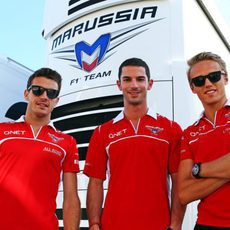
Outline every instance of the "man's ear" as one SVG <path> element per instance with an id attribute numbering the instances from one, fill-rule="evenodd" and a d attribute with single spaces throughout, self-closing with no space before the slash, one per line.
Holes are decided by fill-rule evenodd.
<path id="1" fill-rule="evenodd" d="M 120 80 L 117 80 L 116 82 L 118 87 L 121 92 L 122 90 L 122 88 Z"/>
<path id="2" fill-rule="evenodd" d="M 193 93 L 196 94 L 194 85 L 191 83 L 190 84 L 190 88 Z"/>
<path id="3" fill-rule="evenodd" d="M 226 76 L 225 79 L 225 85 L 229 84 L 228 83 L 228 76 Z"/>
<path id="4" fill-rule="evenodd" d="M 55 103 L 54 107 L 56 107 L 56 105 L 57 105 L 59 101 L 59 97 L 58 97 L 56 98 L 55 99 Z"/>
<path id="5" fill-rule="evenodd" d="M 150 90 L 152 88 L 154 81 L 153 79 L 150 79 L 148 83 L 148 88 L 146 89 Z"/>
<path id="6" fill-rule="evenodd" d="M 28 90 L 24 90 L 24 98 L 27 102 L 28 100 L 29 91 Z"/>

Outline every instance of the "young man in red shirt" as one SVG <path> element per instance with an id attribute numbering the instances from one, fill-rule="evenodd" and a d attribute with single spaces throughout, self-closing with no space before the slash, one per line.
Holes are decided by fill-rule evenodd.
<path id="1" fill-rule="evenodd" d="M 182 203 L 186 204 L 195 200 L 200 200 L 198 207 L 198 218 L 194 230 L 221 230 L 226 229 L 230 230 L 230 174 L 230 101 L 226 98 L 225 87 L 228 82 L 228 76 L 225 62 L 217 55 L 210 52 L 201 52 L 188 61 L 189 68 L 187 73 L 190 86 L 193 93 L 197 94 L 204 108 L 204 111 L 201 116 L 194 124 L 190 126 L 184 131 L 181 154 L 181 161 L 179 169 L 178 178 L 179 197 Z"/>
<path id="2" fill-rule="evenodd" d="M 63 187 L 64 191 L 63 208 L 63 217 L 65 230 L 75 230 L 79 228 L 80 214 L 80 204 L 77 192 L 77 182 L 76 173 L 79 172 L 78 157 L 78 152 L 76 146 L 76 141 L 70 136 L 56 130 L 50 121 L 51 113 L 59 99 L 58 97 L 61 86 L 61 76 L 55 71 L 48 68 L 42 68 L 35 72 L 29 77 L 24 95 L 28 103 L 26 113 L 21 119 L 15 122 L 3 123 L 0 124 L 0 220 L 0 229 L 9 230 L 58 230 L 58 221 L 55 214 L 56 206 L 56 198 L 61 175 L 63 178 Z"/>
<path id="3" fill-rule="evenodd" d="M 117 84 L 118 88 L 122 91 L 124 99 L 124 110 L 117 117 L 96 128 L 91 138 L 88 150 L 87 155 L 84 173 L 90 177 L 87 196 L 87 207 L 90 230 L 132 230 L 149 229 L 164 230 L 168 229 L 181 230 L 181 226 L 184 213 L 184 208 L 179 204 L 176 189 L 176 178 L 179 161 L 180 140 L 182 131 L 178 124 L 150 110 L 147 105 L 147 91 L 152 88 L 153 81 L 150 77 L 150 73 L 149 68 L 143 60 L 136 58 L 132 58 L 125 61 L 120 65 Z M 103 196 L 103 184 L 107 174 L 109 178 L 109 183 L 103 211 L 102 212 Z M 172 182 L 171 205 L 169 199 L 169 175 L 171 176 Z"/>

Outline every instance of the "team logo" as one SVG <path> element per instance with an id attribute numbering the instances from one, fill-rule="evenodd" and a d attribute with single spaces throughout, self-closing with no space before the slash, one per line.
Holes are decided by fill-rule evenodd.
<path id="1" fill-rule="evenodd" d="M 154 134 L 158 134 L 158 133 L 163 131 L 164 129 L 159 127 L 155 127 L 146 125 L 146 127 L 149 131 L 150 129 L 150 132 Z"/>
<path id="2" fill-rule="evenodd" d="M 88 72 L 92 71 L 95 67 L 101 63 L 109 45 L 110 39 L 110 34 L 103 34 L 105 35 L 101 35 L 91 46 L 85 42 L 83 41 L 76 43 L 75 48 L 76 60 L 78 63 L 81 69 L 82 69 Z"/>
<path id="3" fill-rule="evenodd" d="M 127 27 L 123 29 L 109 33 L 103 34 L 96 39 L 96 41 L 91 44 L 85 41 L 80 41 L 73 45 L 63 48 L 58 49 L 51 54 L 56 58 L 68 61 L 70 61 L 70 65 L 74 67 L 82 70 L 88 72 L 90 72 L 103 62 L 105 60 L 111 56 L 116 52 L 116 48 L 122 44 L 142 33 L 149 29 L 143 29 L 148 25 L 163 19 L 162 19 L 158 19 L 142 23 L 132 26 Z"/>
<path id="4" fill-rule="evenodd" d="M 225 118 L 230 118 L 230 113 L 226 113 L 225 116 Z"/>
<path id="5" fill-rule="evenodd" d="M 60 138 L 54 135 L 55 134 L 48 133 L 48 135 L 54 142 L 58 142 L 64 139 L 65 138 Z"/>

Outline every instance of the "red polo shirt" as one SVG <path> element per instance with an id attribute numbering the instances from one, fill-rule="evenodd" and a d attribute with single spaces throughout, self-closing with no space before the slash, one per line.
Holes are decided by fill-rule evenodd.
<path id="1" fill-rule="evenodd" d="M 211 123 L 204 115 L 193 125 L 188 127 L 184 132 L 184 138 L 182 144 L 181 159 L 191 159 L 195 162 L 208 162 L 216 159 L 230 152 L 230 108 L 227 104 L 227 106 L 219 110 L 216 114 L 214 123 Z M 230 181 L 216 191 L 201 200 L 198 206 L 198 218 L 197 223 L 203 225 L 213 226 L 220 227 L 230 227 Z"/>
<path id="2" fill-rule="evenodd" d="M 165 230 L 170 222 L 170 214 L 168 174 L 177 172 L 179 159 L 179 146 L 181 134 L 181 130 L 178 124 L 169 120 L 162 116 L 154 114 L 151 111 L 140 120 L 136 129 L 131 122 L 124 117 L 122 112 L 114 119 L 96 128 L 90 141 L 84 171 L 87 176 L 106 180 L 106 171 L 108 172 L 109 182 L 108 189 L 101 221 L 103 230 L 131 230 L 150 229 Z"/>
<path id="3" fill-rule="evenodd" d="M 24 122 L 15 122 L 13 123 L 1 123 L 0 126 L 0 229 L 9 230 L 58 230 L 58 221 L 55 215 L 56 205 L 56 198 L 61 175 L 61 172 L 79 172 L 78 161 L 78 154 L 75 140 L 70 136 L 57 131 L 54 127 L 49 125 L 42 127 L 35 137 L 31 126 Z"/>

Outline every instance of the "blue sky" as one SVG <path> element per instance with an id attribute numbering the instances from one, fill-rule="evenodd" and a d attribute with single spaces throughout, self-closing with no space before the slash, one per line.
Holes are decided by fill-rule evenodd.
<path id="1" fill-rule="evenodd" d="M 5 0 L 1 2 L 0 15 L 0 27 L 1 31 L 0 42 L 0 55 L 6 56 L 11 58 L 20 63 L 33 70 L 40 68 L 45 65 L 45 58 L 46 42 L 42 36 L 44 6 L 45 4 L 45 0 L 18 0 L 10 1 Z M 230 7 L 230 0 L 215 0 L 220 6 L 220 8 L 227 19 L 230 27 L 230 15 L 229 11 Z"/>
<path id="2" fill-rule="evenodd" d="M 215 0 L 215 1 L 217 4 L 224 17 L 227 21 L 227 22 L 230 27 L 230 15 L 229 11 L 230 7 L 230 0 Z"/>
<path id="3" fill-rule="evenodd" d="M 0 43 L 0 55 L 9 57 L 18 62 L 33 70 L 40 68 L 45 65 L 45 54 L 46 40 L 42 37 L 43 17 L 45 0 L 17 0 L 11 1 L 5 0 L 1 1 L 0 16 L 0 26 L 1 30 Z"/>

